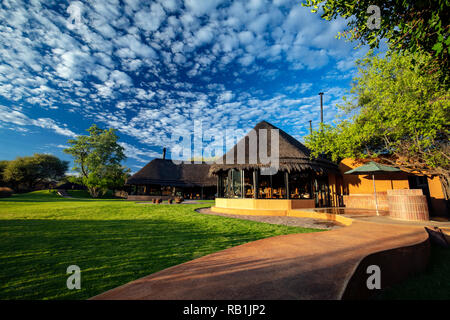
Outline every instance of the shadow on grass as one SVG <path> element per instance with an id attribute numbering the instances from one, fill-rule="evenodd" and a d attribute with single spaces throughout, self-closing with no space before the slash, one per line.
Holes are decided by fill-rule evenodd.
<path id="1" fill-rule="evenodd" d="M 123 201 L 123 199 L 117 198 L 95 198 L 97 199 L 86 197 L 76 197 L 76 195 L 71 198 L 65 198 L 60 196 L 55 192 L 48 192 L 44 193 L 40 193 L 36 194 L 31 193 L 25 194 L 15 194 L 10 197 L 6 198 L 0 198 L 0 203 L 5 202 L 13 202 L 17 203 L 22 202 L 59 202 L 76 201 L 80 202 L 85 201 L 83 202 L 96 201 Z"/>

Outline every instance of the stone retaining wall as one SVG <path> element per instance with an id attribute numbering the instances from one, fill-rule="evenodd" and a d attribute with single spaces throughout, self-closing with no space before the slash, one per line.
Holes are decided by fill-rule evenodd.
<path id="1" fill-rule="evenodd" d="M 343 196 L 345 208 L 367 209 L 371 209 L 375 210 L 376 208 L 374 194 L 372 193 L 370 194 L 359 194 L 345 195 Z M 389 210 L 389 207 L 387 199 L 387 192 L 377 192 L 377 196 L 378 208 L 380 210 L 385 211 Z"/>

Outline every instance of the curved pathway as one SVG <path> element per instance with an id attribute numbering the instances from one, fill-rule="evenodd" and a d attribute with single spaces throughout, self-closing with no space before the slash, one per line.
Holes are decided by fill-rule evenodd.
<path id="1" fill-rule="evenodd" d="M 220 251 L 152 274 L 101 294 L 91 299 L 212 299 L 324 299 L 365 298 L 374 292 L 368 290 L 366 286 L 367 275 L 366 270 L 369 264 L 378 264 L 381 269 L 382 287 L 394 283 L 424 269 L 429 260 L 429 243 L 427 234 L 422 225 L 398 225 L 354 220 L 350 226 L 329 231 L 301 234 L 286 235 L 263 239 Z"/>

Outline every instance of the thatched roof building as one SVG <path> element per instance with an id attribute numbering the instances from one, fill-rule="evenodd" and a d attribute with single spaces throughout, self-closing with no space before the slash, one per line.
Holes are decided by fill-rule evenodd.
<path id="1" fill-rule="evenodd" d="M 230 169 L 253 169 L 270 166 L 270 164 L 264 164 L 259 155 L 260 141 L 260 129 L 267 129 L 267 153 L 270 158 L 272 143 L 270 130 L 275 129 L 279 130 L 279 170 L 288 172 L 295 171 L 305 171 L 310 170 L 319 173 L 339 173 L 337 165 L 325 159 L 320 158 L 310 159 L 310 150 L 297 140 L 282 130 L 264 120 L 256 125 L 252 131 L 250 132 L 222 157 L 222 164 L 217 163 L 212 165 L 210 170 L 210 174 L 216 174 L 221 171 L 226 171 Z M 245 148 L 245 162 L 238 160 L 238 150 L 240 146 Z M 250 156 L 250 147 L 253 146 L 253 158 Z"/>
<path id="2" fill-rule="evenodd" d="M 200 164 L 190 163 L 175 164 L 171 159 L 154 159 L 127 180 L 126 184 L 131 185 L 154 185 L 180 187 L 208 187 L 216 185 L 216 179 L 208 175 L 210 165 L 203 163 Z"/>

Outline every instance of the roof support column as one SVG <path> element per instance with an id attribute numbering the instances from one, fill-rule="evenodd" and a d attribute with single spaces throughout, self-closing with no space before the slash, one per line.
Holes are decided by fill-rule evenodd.
<path id="1" fill-rule="evenodd" d="M 254 169 L 253 172 L 253 198 L 256 199 L 258 198 L 258 189 L 259 185 L 258 184 L 258 169 Z"/>
<path id="2" fill-rule="evenodd" d="M 242 169 L 240 170 L 241 186 L 241 198 L 245 198 L 245 190 L 244 181 L 245 183 L 244 174 L 244 170 Z"/>
<path id="3" fill-rule="evenodd" d="M 289 193 L 289 175 L 288 171 L 285 171 L 285 183 L 286 195 L 286 199 L 289 199 L 290 198 Z"/>
<path id="4" fill-rule="evenodd" d="M 217 173 L 217 197 L 219 198 L 221 197 L 220 192 L 221 188 L 222 189 L 220 185 L 221 180 L 222 180 L 219 173 L 218 175 Z"/>

